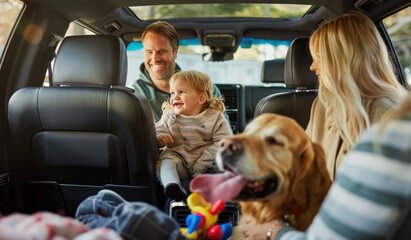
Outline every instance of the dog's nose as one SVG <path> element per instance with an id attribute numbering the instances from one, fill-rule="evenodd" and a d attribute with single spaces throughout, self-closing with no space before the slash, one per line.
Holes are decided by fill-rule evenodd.
<path id="1" fill-rule="evenodd" d="M 240 141 L 237 140 L 233 138 L 225 138 L 220 141 L 220 149 L 223 153 L 228 154 L 230 155 L 235 153 L 239 153 L 243 151 L 243 147 Z"/>

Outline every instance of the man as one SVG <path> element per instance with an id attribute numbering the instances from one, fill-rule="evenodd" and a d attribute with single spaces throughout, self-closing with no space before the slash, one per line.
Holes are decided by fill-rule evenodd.
<path id="1" fill-rule="evenodd" d="M 180 68 L 175 62 L 177 55 L 179 44 L 179 38 L 176 29 L 169 23 L 163 21 L 159 21 L 153 23 L 146 28 L 142 35 L 142 42 L 144 49 L 144 62 L 140 66 L 140 75 L 138 80 L 131 85 L 135 90 L 145 96 L 149 101 L 152 108 L 155 121 L 156 123 L 160 119 L 162 114 L 161 107 L 164 101 L 167 101 L 169 97 L 169 82 L 171 77 L 175 71 L 181 70 Z M 214 95 L 218 97 L 222 95 L 221 94 L 218 88 L 214 85 Z"/>

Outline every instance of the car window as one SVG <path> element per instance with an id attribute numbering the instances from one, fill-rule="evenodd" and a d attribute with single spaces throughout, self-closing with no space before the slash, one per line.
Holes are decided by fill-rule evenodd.
<path id="1" fill-rule="evenodd" d="M 69 36 L 82 35 L 94 35 L 96 34 L 86 28 L 83 27 L 75 22 L 71 22 L 66 32 L 65 37 Z"/>
<path id="2" fill-rule="evenodd" d="M 0 0 L 0 55 L 2 55 L 3 51 L 4 48 L 8 38 L 13 28 L 13 26 L 20 12 L 23 7 L 23 3 L 21 1 L 17 0 Z"/>
<path id="3" fill-rule="evenodd" d="M 409 7 L 395 14 L 390 16 L 383 20 L 383 23 L 387 31 L 394 46 L 407 80 L 408 86 L 411 86 L 411 7 Z"/>
<path id="4" fill-rule="evenodd" d="M 291 41 L 250 38 L 243 38 L 236 52 L 234 53 L 233 60 L 215 62 L 203 60 L 203 54 L 210 52 L 209 46 L 202 46 L 197 38 L 181 40 L 176 62 L 183 70 L 197 70 L 208 74 L 213 82 L 219 84 L 232 84 L 255 85 L 262 85 L 261 80 L 261 69 L 263 61 L 277 59 L 284 59 Z M 139 68 L 144 59 L 144 53 L 141 41 L 134 41 L 127 46 L 128 64 L 128 73 L 126 86 L 129 86 L 139 78 Z"/>

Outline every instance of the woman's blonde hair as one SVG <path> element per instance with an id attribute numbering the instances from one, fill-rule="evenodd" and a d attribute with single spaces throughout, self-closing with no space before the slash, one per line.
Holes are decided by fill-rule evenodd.
<path id="1" fill-rule="evenodd" d="M 206 93 L 207 99 L 203 107 L 203 111 L 209 108 L 218 110 L 224 113 L 225 111 L 225 107 L 222 96 L 218 98 L 213 95 L 214 86 L 209 77 L 209 76 L 201 72 L 193 70 L 187 70 L 185 71 L 179 71 L 174 74 L 170 80 L 170 85 L 174 81 L 178 81 L 191 87 L 199 94 L 202 93 Z M 171 109 L 171 107 L 168 101 L 167 101 L 162 104 L 162 111 L 164 112 Z"/>
<path id="2" fill-rule="evenodd" d="M 319 98 L 327 110 L 327 115 L 340 135 L 348 140 L 351 146 L 370 125 L 369 115 L 371 100 L 378 98 L 387 98 L 395 103 L 400 104 L 402 96 L 406 95 L 406 90 L 398 81 L 394 73 L 388 52 L 383 40 L 373 22 L 366 16 L 360 13 L 348 13 L 334 19 L 321 26 L 312 34 L 309 45 L 313 60 L 319 62 L 320 77 Z"/>

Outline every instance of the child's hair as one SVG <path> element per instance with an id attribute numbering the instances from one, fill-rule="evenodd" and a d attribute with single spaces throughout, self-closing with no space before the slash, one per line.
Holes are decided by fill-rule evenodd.
<path id="1" fill-rule="evenodd" d="M 200 94 L 200 93 L 205 92 L 207 96 L 207 99 L 203 107 L 203 111 L 209 108 L 218 110 L 224 113 L 225 109 L 224 101 L 222 97 L 217 98 L 217 97 L 213 95 L 214 86 L 211 81 L 208 75 L 198 71 L 192 70 L 188 70 L 184 71 L 178 71 L 172 76 L 170 80 L 170 85 L 174 81 L 179 81 L 193 88 L 196 92 Z M 171 107 L 168 101 L 167 101 L 162 104 L 162 111 L 164 112 L 171 109 Z"/>

